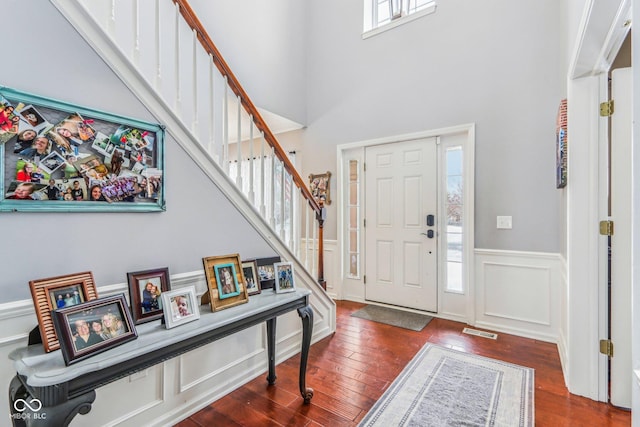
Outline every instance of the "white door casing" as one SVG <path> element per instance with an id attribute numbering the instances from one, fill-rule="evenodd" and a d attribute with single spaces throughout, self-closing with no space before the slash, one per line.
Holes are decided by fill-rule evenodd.
<path id="1" fill-rule="evenodd" d="M 632 133 L 632 73 L 631 68 L 615 69 L 612 73 L 611 91 L 614 104 L 614 112 L 611 118 L 611 190 L 610 194 L 611 206 L 611 218 L 614 223 L 614 232 L 611 238 L 611 340 L 613 344 L 613 355 L 611 359 L 610 380 L 610 400 L 613 405 L 627 408 L 631 407 L 632 368 L 631 355 L 631 275 L 632 267 L 631 263 L 632 177 L 631 151 Z"/>
<path id="2" fill-rule="evenodd" d="M 437 163 L 437 139 L 432 137 L 369 147 L 365 151 L 365 186 L 366 190 L 365 213 L 366 224 L 365 231 L 365 269 L 366 273 L 365 296 L 366 300 L 433 312 L 437 312 L 438 281 L 437 276 Z M 434 215 L 433 226 L 427 226 L 427 215 Z M 433 237 L 427 237 L 430 230 Z"/>

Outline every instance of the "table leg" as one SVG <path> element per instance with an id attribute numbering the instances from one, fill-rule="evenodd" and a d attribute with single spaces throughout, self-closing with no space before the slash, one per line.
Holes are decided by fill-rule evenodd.
<path id="1" fill-rule="evenodd" d="M 302 321 L 303 331 L 299 379 L 300 391 L 305 403 L 308 404 L 313 396 L 313 388 L 306 388 L 306 374 L 307 362 L 309 351 L 313 327 L 313 309 L 308 305 L 297 310 Z"/>
<path id="2" fill-rule="evenodd" d="M 276 380 L 275 367 L 275 346 L 276 338 L 275 334 L 276 330 L 276 319 L 275 317 L 266 321 L 267 331 L 267 338 L 268 360 L 268 370 L 269 368 L 267 379 L 269 385 L 274 385 Z"/>
<path id="3" fill-rule="evenodd" d="M 48 406 L 49 402 L 44 402 L 31 396 L 20 379 L 17 376 L 12 379 L 9 389 L 9 400 L 11 416 L 14 427 L 26 427 L 39 426 L 43 427 L 58 426 L 65 427 L 69 425 L 73 418 L 78 414 L 86 414 L 91 410 L 91 406 L 95 399 L 96 395 L 94 390 L 71 399 L 59 401 L 60 396 L 55 396 L 56 403 Z"/>

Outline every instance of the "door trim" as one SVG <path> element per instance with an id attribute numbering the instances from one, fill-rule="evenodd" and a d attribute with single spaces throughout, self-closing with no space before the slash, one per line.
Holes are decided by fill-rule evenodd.
<path id="1" fill-rule="evenodd" d="M 336 171 L 337 200 L 344 201 L 346 196 L 344 189 L 348 179 L 344 169 L 345 159 L 354 157 L 351 153 L 359 149 L 364 152 L 364 147 L 434 137 L 446 138 L 447 136 L 464 135 L 463 149 L 464 187 L 465 207 L 463 218 L 466 230 L 463 240 L 464 271 L 463 276 L 464 286 L 467 291 L 465 305 L 466 312 L 462 313 L 470 323 L 475 322 L 475 294 L 473 283 L 475 259 L 474 250 L 475 235 L 474 226 L 475 211 L 474 204 L 475 150 L 475 123 L 469 123 L 450 127 L 374 139 L 338 145 L 336 154 L 337 162 Z M 339 203 L 338 208 L 338 233 L 340 260 L 339 272 L 340 276 L 339 287 L 336 291 L 338 298 L 356 301 L 364 302 L 364 284 L 362 278 L 356 281 L 350 278 L 349 284 L 345 285 L 346 257 L 348 250 L 345 235 L 345 203 Z M 444 311 L 439 298 L 438 312 Z M 442 285 L 439 278 L 438 289 L 441 294 Z"/>

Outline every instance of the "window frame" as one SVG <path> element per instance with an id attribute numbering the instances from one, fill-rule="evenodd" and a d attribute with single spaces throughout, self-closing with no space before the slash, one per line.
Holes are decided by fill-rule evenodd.
<path id="1" fill-rule="evenodd" d="M 407 12 L 408 7 L 407 4 L 408 0 L 402 0 L 402 14 L 398 17 L 394 18 L 390 18 L 390 21 L 383 24 L 377 23 L 377 11 L 379 0 L 364 0 L 363 29 L 362 39 L 366 39 L 394 28 L 431 14 L 435 12 L 437 5 L 435 0 L 426 3 L 422 9 L 412 12 Z"/>

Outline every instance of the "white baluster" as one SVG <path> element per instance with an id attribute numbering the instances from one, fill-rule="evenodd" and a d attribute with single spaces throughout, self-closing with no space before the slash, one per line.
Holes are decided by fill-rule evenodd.
<path id="1" fill-rule="evenodd" d="M 219 157 L 218 152 L 215 148 L 215 127 L 214 123 L 215 117 L 215 105 L 214 86 L 215 80 L 214 76 L 215 70 L 215 66 L 213 62 L 213 57 L 211 53 L 209 53 L 209 82 L 210 86 L 209 99 L 209 108 L 210 112 L 209 127 L 209 142 L 207 150 L 213 157 L 215 162 L 219 164 Z"/>
<path id="2" fill-rule="evenodd" d="M 315 211 L 312 210 L 312 228 L 313 232 L 312 247 L 312 252 L 311 257 L 312 257 L 311 268 L 312 276 L 317 277 L 316 263 L 317 259 L 317 231 L 318 229 L 315 218 Z"/>
<path id="3" fill-rule="evenodd" d="M 270 204 L 271 202 L 270 211 L 270 223 L 271 227 L 275 232 L 275 187 L 276 179 L 275 175 L 276 171 L 276 159 L 273 147 L 271 147 L 271 193 Z"/>
<path id="4" fill-rule="evenodd" d="M 180 7 L 176 2 L 175 7 L 175 32 L 176 36 L 175 45 L 175 70 L 176 74 L 175 78 L 176 88 L 176 102 L 175 109 L 178 116 L 182 117 L 181 104 L 181 93 L 180 70 L 180 28 L 180 24 L 181 16 L 180 11 Z"/>
<path id="5" fill-rule="evenodd" d="M 261 203 L 260 212 L 262 217 L 264 218 L 266 214 L 265 191 L 265 182 L 266 178 L 265 167 L 265 141 L 264 134 L 261 134 L 261 193 Z"/>
<path id="6" fill-rule="evenodd" d="M 287 183 L 289 190 L 290 188 L 289 195 L 289 239 L 288 246 L 291 251 L 295 253 L 294 234 L 294 207 L 295 209 L 294 198 L 295 200 L 294 193 L 295 189 L 293 183 L 293 177 L 290 175 L 288 175 Z"/>
<path id="7" fill-rule="evenodd" d="M 160 4 L 161 0 L 157 0 L 156 4 L 155 17 L 156 24 L 155 33 L 155 40 L 156 62 L 156 67 L 155 88 L 159 93 L 159 88 L 161 84 L 162 75 L 161 68 L 161 46 L 160 37 L 161 33 L 160 29 L 161 27 Z"/>
<path id="8" fill-rule="evenodd" d="M 237 109 L 237 142 L 236 146 L 237 156 L 237 164 L 238 164 L 236 176 L 236 184 L 238 188 L 242 191 L 242 174 L 241 139 L 242 117 L 242 105 L 241 98 L 237 97 L 238 106 Z"/>
<path id="9" fill-rule="evenodd" d="M 134 36 L 133 61 L 139 67 L 140 59 L 140 31 L 139 8 L 139 0 L 135 0 L 133 4 L 133 9 L 134 31 Z"/>
<path id="10" fill-rule="evenodd" d="M 255 205 L 254 179 L 254 143 L 254 129 L 253 116 L 250 116 L 250 127 L 249 150 L 249 200 L 254 207 Z"/>
<path id="11" fill-rule="evenodd" d="M 229 175 L 229 166 L 228 149 L 229 141 L 228 106 L 228 80 L 225 75 L 224 80 L 225 86 L 223 104 L 223 141 L 222 154 L 223 168 L 226 174 Z"/>
<path id="12" fill-rule="evenodd" d="M 287 173 L 284 166 L 284 162 L 280 162 L 282 167 L 281 178 L 281 197 L 280 220 L 280 235 L 282 240 L 286 243 L 286 238 L 285 231 L 286 233 L 285 220 L 285 214 L 286 208 L 285 210 L 286 203 L 285 205 L 286 193 L 286 177 Z"/>
<path id="13" fill-rule="evenodd" d="M 198 90 L 197 67 L 197 48 L 199 43 L 197 33 L 195 29 L 192 32 L 193 36 L 192 43 L 192 80 L 193 102 L 193 111 L 192 132 L 197 135 L 198 127 Z"/>

